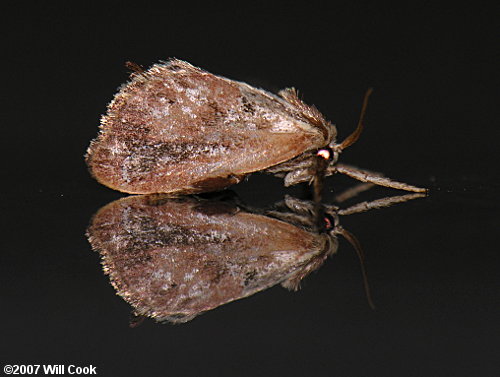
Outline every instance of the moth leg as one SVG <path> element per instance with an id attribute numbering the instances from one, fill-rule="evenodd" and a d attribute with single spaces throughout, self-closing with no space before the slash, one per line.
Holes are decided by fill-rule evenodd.
<path id="1" fill-rule="evenodd" d="M 306 181 L 311 182 L 314 177 L 311 167 L 308 167 L 304 168 L 299 168 L 292 171 L 287 174 L 286 175 L 284 179 L 284 185 L 287 187 Z"/>
<path id="2" fill-rule="evenodd" d="M 337 208 L 330 209 L 330 206 L 327 206 L 327 210 L 332 211 L 330 210 L 338 211 L 337 213 L 340 215 L 349 215 L 368 211 L 374 209 L 378 209 L 391 206 L 391 205 L 404 202 L 415 199 L 424 197 L 427 195 L 424 193 L 412 193 L 414 194 L 409 194 L 384 198 L 371 201 L 365 201 L 354 205 L 345 209 L 336 210 Z"/>
<path id="3" fill-rule="evenodd" d="M 309 227 L 314 227 L 314 222 L 315 204 L 309 201 L 296 198 L 289 195 L 286 195 L 284 200 L 274 206 L 280 210 L 275 210 L 267 211 L 266 214 L 278 218 L 282 220 Z M 284 212 L 286 211 L 292 211 L 290 212 Z"/>
<path id="4" fill-rule="evenodd" d="M 361 193 L 368 190 L 373 187 L 376 186 L 372 183 L 360 183 L 346 190 L 335 196 L 334 201 L 338 203 L 341 203 L 355 197 Z"/>
<path id="5" fill-rule="evenodd" d="M 312 202 L 296 198 L 289 195 L 286 195 L 284 201 L 285 205 L 292 211 L 295 213 L 306 215 L 310 215 L 313 214 L 314 210 L 314 205 Z"/>
<path id="6" fill-rule="evenodd" d="M 334 171 L 332 172 L 338 172 L 349 176 L 362 182 L 372 183 L 378 185 L 408 191 L 424 193 L 427 192 L 427 189 L 421 188 L 404 183 L 391 180 L 391 179 L 375 175 L 369 171 L 342 164 L 337 164 L 329 169 Z"/>
<path id="7" fill-rule="evenodd" d="M 285 182 L 284 183 L 286 187 L 302 182 L 307 181 L 311 182 L 314 175 L 314 160 L 309 156 L 302 155 L 296 158 L 271 167 L 266 169 L 264 172 L 272 174 L 280 178 L 284 178 Z"/>
<path id="8" fill-rule="evenodd" d="M 296 169 L 300 168 L 306 168 L 312 166 L 312 162 L 310 157 L 304 158 L 300 156 L 294 159 L 271 167 L 266 169 L 265 172 L 277 175 L 281 175 L 282 178 L 285 174 L 281 174 L 296 170 Z"/>
<path id="9" fill-rule="evenodd" d="M 305 215 L 301 215 L 296 213 L 288 212 L 275 211 L 271 210 L 272 211 L 266 211 L 266 216 L 271 216 L 280 220 L 294 224 L 300 225 L 308 227 L 312 227 L 314 225 L 310 215 L 309 216 Z"/>
<path id="10" fill-rule="evenodd" d="M 361 183 L 354 186 L 346 190 L 335 196 L 334 200 L 339 203 L 343 202 L 355 197 L 361 193 L 370 189 L 376 185 L 368 182 L 369 183 Z M 363 170 L 367 173 L 374 176 L 383 177 L 383 173 L 367 170 Z M 348 166 L 347 164 L 342 166 Z"/>

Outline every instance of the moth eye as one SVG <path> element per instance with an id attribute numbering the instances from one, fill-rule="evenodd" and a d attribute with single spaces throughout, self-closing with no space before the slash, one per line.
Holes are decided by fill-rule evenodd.
<path id="1" fill-rule="evenodd" d="M 332 149 L 328 147 L 327 147 L 319 149 L 316 153 L 316 155 L 328 161 L 333 159 L 334 153 Z"/>
<path id="2" fill-rule="evenodd" d="M 325 214 L 323 218 L 323 223 L 324 231 L 329 231 L 335 228 L 335 224 L 336 224 L 335 220 L 332 215 L 326 214 Z"/>

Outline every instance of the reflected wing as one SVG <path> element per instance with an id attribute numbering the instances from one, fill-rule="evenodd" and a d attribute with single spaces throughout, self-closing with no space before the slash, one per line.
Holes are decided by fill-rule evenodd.
<path id="1" fill-rule="evenodd" d="M 130 193 L 145 193 L 172 192 L 189 193 L 218 189 L 239 181 L 244 175 L 270 167 L 288 160 L 309 150 L 323 146 L 328 136 L 324 126 L 326 122 L 318 111 L 302 103 L 292 91 L 284 91 L 283 99 L 245 84 L 216 76 L 178 60 L 172 60 L 166 64 L 154 66 L 145 73 L 136 74 L 128 84 L 122 87 L 109 106 L 107 114 L 102 119 L 100 136 L 90 144 L 86 160 L 92 173 L 101 183 L 118 190 Z"/>
<path id="2" fill-rule="evenodd" d="M 326 237 L 313 234 L 283 221 L 242 211 L 216 203 L 202 202 L 192 198 L 158 200 L 145 196 L 122 199 L 112 203 L 100 210 L 94 218 L 88 232 L 89 239 L 93 247 L 101 253 L 103 265 L 118 293 L 133 306 L 138 314 L 175 322 L 185 322 L 199 314 L 228 302 L 245 297 L 291 278 L 322 253 L 327 243 Z"/>

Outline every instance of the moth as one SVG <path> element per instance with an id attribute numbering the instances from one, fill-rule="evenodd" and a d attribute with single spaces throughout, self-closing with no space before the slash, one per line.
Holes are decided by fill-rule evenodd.
<path id="1" fill-rule="evenodd" d="M 269 211 L 246 208 L 237 202 L 218 199 L 207 200 L 194 197 L 169 198 L 164 195 L 147 195 L 127 197 L 111 203 L 99 210 L 92 220 L 86 234 L 92 247 L 101 254 L 103 268 L 118 294 L 131 304 L 135 315 L 176 323 L 187 322 L 202 313 L 232 301 L 246 297 L 278 284 L 290 290 L 297 290 L 302 279 L 322 265 L 324 261 L 338 250 L 338 234 L 352 242 L 362 259 L 362 253 L 354 237 L 339 225 L 338 217 L 385 206 L 423 196 L 425 194 L 409 194 L 402 196 L 365 203 L 342 210 L 334 206 L 325 206 L 322 228 L 317 229 L 314 217 L 314 204 L 289 197 Z"/>
<path id="2" fill-rule="evenodd" d="M 361 119 L 355 131 L 342 142 L 336 143 L 337 130 L 315 107 L 304 104 L 293 87 L 285 89 L 276 95 L 243 83 L 212 74 L 179 59 L 172 59 L 164 63 L 154 65 L 145 72 L 136 67 L 129 82 L 121 87 L 102 118 L 99 136 L 92 141 L 87 151 L 86 160 L 92 175 L 101 183 L 113 189 L 132 194 L 167 193 L 186 194 L 220 190 L 240 181 L 250 173 L 261 171 L 284 178 L 285 186 L 313 180 L 318 174 L 322 176 L 341 173 L 362 181 L 409 191 L 424 192 L 424 189 L 391 180 L 370 172 L 337 162 L 340 153 L 358 139 L 363 128 L 363 118 L 369 93 L 365 98 Z"/>

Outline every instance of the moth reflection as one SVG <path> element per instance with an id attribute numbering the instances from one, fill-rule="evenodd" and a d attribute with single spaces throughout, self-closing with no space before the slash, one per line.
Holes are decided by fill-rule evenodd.
<path id="1" fill-rule="evenodd" d="M 369 203 L 342 211 L 333 206 L 324 207 L 324 221 L 320 230 L 314 216 L 315 210 L 312 204 L 289 197 L 269 211 L 251 210 L 228 200 L 210 200 L 192 197 L 172 198 L 156 195 L 128 197 L 111 203 L 100 209 L 91 222 L 87 235 L 93 248 L 101 254 L 103 267 L 117 293 L 133 306 L 136 315 L 151 317 L 159 321 L 186 322 L 200 314 L 229 302 L 243 298 L 278 284 L 295 291 L 304 277 L 321 266 L 327 257 L 336 252 L 338 247 L 337 233 L 350 236 L 338 223 L 338 215 L 364 211 L 369 208 Z M 423 195 L 411 194 L 396 198 L 402 201 Z M 388 203 L 375 205 L 374 208 L 391 204 L 397 200 Z"/>

